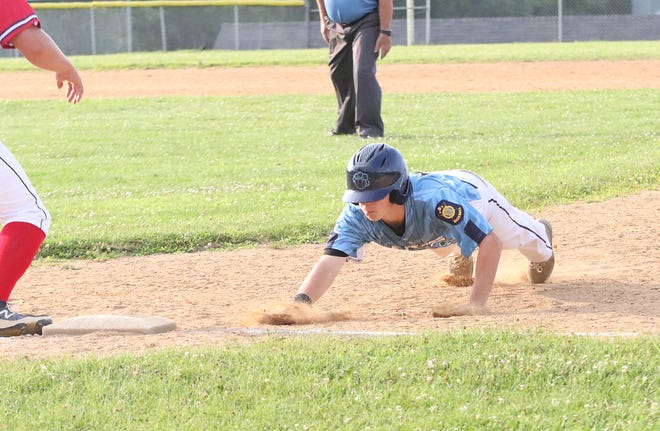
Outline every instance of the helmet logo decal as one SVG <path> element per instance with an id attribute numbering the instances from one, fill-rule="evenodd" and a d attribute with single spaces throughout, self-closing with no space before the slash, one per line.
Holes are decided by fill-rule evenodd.
<path id="1" fill-rule="evenodd" d="M 358 171 L 353 174 L 352 180 L 355 186 L 358 190 L 363 190 L 367 189 L 370 185 L 369 177 L 367 173 L 359 171 Z"/>

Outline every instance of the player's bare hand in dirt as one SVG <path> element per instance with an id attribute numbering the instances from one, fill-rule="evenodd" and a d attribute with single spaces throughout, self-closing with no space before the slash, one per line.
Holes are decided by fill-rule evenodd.
<path id="1" fill-rule="evenodd" d="M 324 310 L 320 308 L 311 306 L 310 304 L 302 302 L 269 305 L 260 311 L 252 312 L 245 323 L 249 324 L 284 325 L 303 325 L 315 323 L 320 323 L 349 320 L 352 314 L 350 311 L 342 310 Z"/>
<path id="2" fill-rule="evenodd" d="M 67 85 L 67 92 L 66 97 L 68 102 L 75 104 L 81 100 L 84 90 L 82 80 L 79 74 L 75 68 L 72 67 L 56 73 L 56 78 L 57 88 L 61 89 L 66 81 Z"/>
<path id="3" fill-rule="evenodd" d="M 259 323 L 273 325 L 283 325 L 308 324 L 312 322 L 310 317 L 311 309 L 310 305 L 301 303 L 287 304 L 283 309 L 264 312 L 258 322 Z"/>
<path id="4" fill-rule="evenodd" d="M 432 313 L 433 317 L 444 318 L 459 316 L 467 316 L 488 314 L 487 306 L 470 303 L 442 303 L 434 308 Z"/>

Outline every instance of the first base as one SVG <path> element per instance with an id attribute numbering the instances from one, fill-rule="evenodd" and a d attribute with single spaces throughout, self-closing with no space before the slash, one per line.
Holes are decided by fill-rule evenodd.
<path id="1" fill-rule="evenodd" d="M 88 315 L 75 317 L 43 327 L 43 331 L 42 335 L 46 336 L 51 335 L 78 335 L 96 332 L 122 333 L 137 334 L 154 334 L 166 332 L 176 329 L 176 323 L 174 320 L 152 316 L 103 315 Z"/>

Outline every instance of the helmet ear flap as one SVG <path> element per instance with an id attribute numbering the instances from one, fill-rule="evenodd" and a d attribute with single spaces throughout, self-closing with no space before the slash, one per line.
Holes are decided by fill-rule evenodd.
<path id="1" fill-rule="evenodd" d="M 389 198 L 390 202 L 395 204 L 402 205 L 405 203 L 405 198 L 401 195 L 399 191 L 395 189 L 390 192 Z"/>
<path id="2" fill-rule="evenodd" d="M 390 202 L 396 204 L 400 205 L 404 205 L 408 197 L 409 187 L 409 180 L 404 178 L 400 189 L 395 189 L 390 192 L 389 197 Z"/>

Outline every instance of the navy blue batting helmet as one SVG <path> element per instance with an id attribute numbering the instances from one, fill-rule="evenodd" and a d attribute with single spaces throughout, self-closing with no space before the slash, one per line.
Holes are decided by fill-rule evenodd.
<path id="1" fill-rule="evenodd" d="M 342 197 L 343 201 L 349 203 L 366 203 L 380 200 L 389 195 L 392 202 L 400 204 L 404 204 L 408 191 L 408 170 L 405 160 L 398 150 L 384 143 L 373 143 L 363 147 L 356 152 L 348 163 L 346 170 L 347 188 Z"/>

